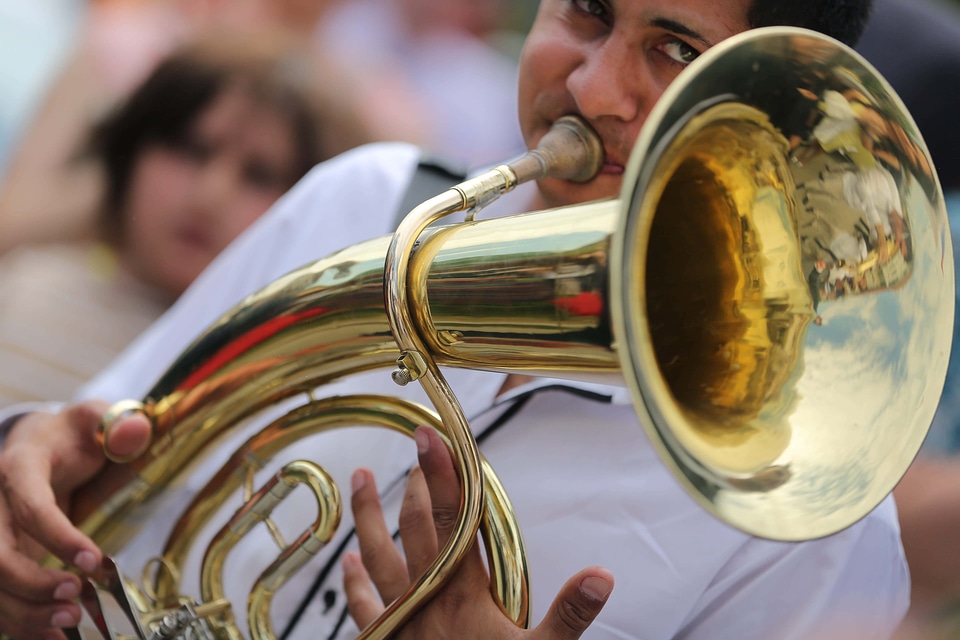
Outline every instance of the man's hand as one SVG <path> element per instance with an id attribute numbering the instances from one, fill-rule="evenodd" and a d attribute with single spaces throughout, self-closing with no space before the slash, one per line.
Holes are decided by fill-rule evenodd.
<path id="1" fill-rule="evenodd" d="M 348 553 L 343 557 L 344 581 L 350 614 L 360 628 L 364 628 L 384 610 L 383 602 L 391 602 L 426 570 L 452 532 L 460 504 L 459 482 L 447 447 L 433 429 L 421 428 L 415 433 L 421 466 L 411 471 L 400 517 L 400 529 L 405 558 L 401 556 L 385 524 L 372 474 L 366 470 L 359 470 L 354 474 L 352 504 L 361 554 Z M 527 638 L 559 640 L 573 640 L 579 637 L 599 614 L 613 587 L 613 576 L 604 569 L 595 567 L 582 570 L 563 585 L 541 624 L 532 630 L 520 630 L 499 610 L 490 593 L 489 580 L 480 553 L 479 545 L 475 544 L 448 584 L 405 625 L 397 638 Z"/>
<path id="2" fill-rule="evenodd" d="M 103 402 L 89 401 L 67 407 L 56 415 L 37 413 L 23 417 L 10 432 L 0 452 L 0 631 L 20 639 L 63 639 L 64 635 L 56 629 L 76 625 L 80 619 L 80 609 L 76 602 L 81 586 L 80 577 L 67 571 L 41 567 L 39 563 L 48 552 L 83 573 L 94 573 L 101 562 L 101 553 L 93 541 L 73 526 L 68 516 L 73 492 L 103 469 L 106 461 L 95 435 L 98 423 L 108 406 Z M 107 436 L 111 450 L 121 453 L 139 450 L 149 433 L 149 425 L 142 415 L 123 419 Z"/>

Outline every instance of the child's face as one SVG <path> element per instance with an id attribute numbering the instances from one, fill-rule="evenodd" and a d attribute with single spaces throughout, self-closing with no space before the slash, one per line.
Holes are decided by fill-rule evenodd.
<path id="1" fill-rule="evenodd" d="M 282 114 L 253 100 L 240 89 L 227 89 L 200 113 L 181 144 L 148 146 L 141 152 L 134 167 L 125 212 L 124 244 L 121 251 L 121 260 L 136 276 L 172 295 L 179 295 L 221 250 L 266 210 L 292 185 L 296 178 L 296 146 L 292 126 Z"/>

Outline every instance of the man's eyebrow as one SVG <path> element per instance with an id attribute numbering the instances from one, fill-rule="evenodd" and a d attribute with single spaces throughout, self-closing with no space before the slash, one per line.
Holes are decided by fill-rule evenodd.
<path id="1" fill-rule="evenodd" d="M 705 45 L 712 46 L 713 43 L 709 42 L 702 34 L 681 23 L 671 19 L 663 17 L 655 17 L 650 22 L 651 25 L 674 33 L 683 36 L 696 40 Z"/>

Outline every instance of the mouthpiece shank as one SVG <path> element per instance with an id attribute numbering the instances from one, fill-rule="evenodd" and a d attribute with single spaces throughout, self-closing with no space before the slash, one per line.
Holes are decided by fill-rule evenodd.
<path id="1" fill-rule="evenodd" d="M 536 148 L 509 165 L 517 175 L 517 182 L 522 183 L 547 177 L 578 182 L 587 182 L 597 174 L 602 166 L 604 155 L 603 145 L 595 131 L 578 116 L 568 115 L 559 118 L 541 140 Z"/>
<path id="2" fill-rule="evenodd" d="M 469 179 L 450 189 L 447 194 L 460 194 L 451 201 L 445 197 L 421 204 L 425 211 L 440 217 L 454 211 L 465 210 L 469 212 L 466 219 L 471 220 L 476 213 L 504 194 L 524 183 L 545 178 L 553 178 L 578 182 L 587 182 L 597 175 L 602 166 L 604 158 L 603 144 L 594 130 L 582 119 L 573 115 L 567 115 L 558 119 L 540 141 L 537 147 L 511 163 L 499 165 L 484 173 Z"/>

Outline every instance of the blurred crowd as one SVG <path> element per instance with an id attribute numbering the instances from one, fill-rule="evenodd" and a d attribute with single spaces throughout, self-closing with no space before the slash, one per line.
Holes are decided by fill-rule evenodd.
<path id="1" fill-rule="evenodd" d="M 515 115 L 517 46 L 533 5 L 495 0 L 250 0 L 8 0 L 0 4 L 0 293 L 0 405 L 65 398 L 157 318 L 230 240 L 250 224 L 314 164 L 357 145 L 376 140 L 406 140 L 464 169 L 497 162 L 524 151 Z"/>
<path id="2" fill-rule="evenodd" d="M 516 119 L 516 63 L 521 39 L 537 5 L 533 0 L 35 0 L 0 0 L 0 405 L 66 398 L 163 312 L 229 241 L 249 225 L 316 163 L 359 144 L 376 140 L 408 140 L 466 169 L 485 166 L 523 151 Z M 956 254 L 960 255 L 960 52 L 960 5 L 936 0 L 877 0 L 875 14 L 859 48 L 899 93 L 928 144 L 945 194 Z M 903 637 L 931 637 L 923 621 L 960 615 L 960 473 L 954 456 L 960 452 L 960 349 L 954 351 L 941 406 L 920 460 L 898 490 L 905 544 L 913 573 L 915 612 Z"/>
<path id="3" fill-rule="evenodd" d="M 0 252 L 22 241 L 88 234 L 97 191 L 63 169 L 64 160 L 74 154 L 88 128 L 132 91 L 161 58 L 182 43 L 214 31 L 256 32 L 266 30 L 279 31 L 309 46 L 312 55 L 338 61 L 329 65 L 349 80 L 338 87 L 376 138 L 409 140 L 467 162 L 495 162 L 521 148 L 515 124 L 515 56 L 518 37 L 511 30 L 529 19 L 516 4 L 495 0 L 446 2 L 434 10 L 435 2 L 411 0 L 297 1 L 231 0 L 41 0 L 25 4 L 7 0 L 0 7 L 0 158 L 7 178 L 0 196 Z M 68 180 L 71 197 L 50 193 L 51 180 L 59 186 Z"/>
<path id="4" fill-rule="evenodd" d="M 945 386 L 938 410 L 922 452 L 896 490 L 903 542 L 912 574 L 912 613 L 905 626 L 905 638 L 960 638 L 960 515 L 960 351 L 956 347 L 957 328 L 955 320 L 954 341 Z M 954 4 L 932 0 L 878 0 L 874 17 L 858 47 L 899 93 L 928 145 L 944 192 L 955 257 L 960 254 L 960 130 L 956 123 L 956 114 L 960 108 L 960 8 Z"/>

